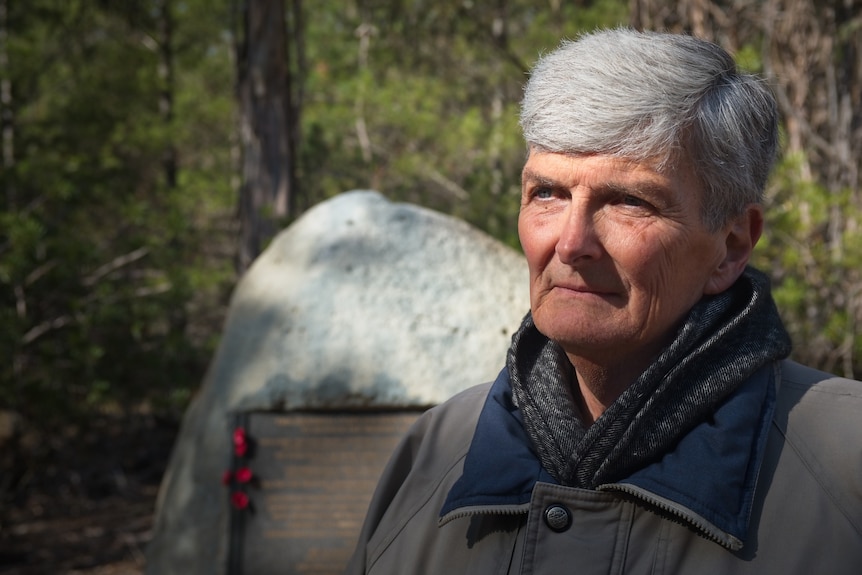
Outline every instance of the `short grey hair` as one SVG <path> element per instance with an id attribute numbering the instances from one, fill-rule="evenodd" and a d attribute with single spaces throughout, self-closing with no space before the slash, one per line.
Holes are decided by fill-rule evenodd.
<path id="1" fill-rule="evenodd" d="M 521 127 L 530 150 L 571 154 L 603 153 L 639 161 L 657 161 L 657 168 L 671 170 L 678 160 L 690 160 L 705 189 L 703 219 L 706 226 L 715 232 L 749 204 L 762 202 L 765 187 L 778 150 L 778 113 L 773 95 L 760 77 L 740 72 L 731 56 L 718 45 L 686 35 L 639 31 L 622 28 L 585 34 L 576 41 L 567 41 L 537 62 L 526 87 L 521 109 Z"/>

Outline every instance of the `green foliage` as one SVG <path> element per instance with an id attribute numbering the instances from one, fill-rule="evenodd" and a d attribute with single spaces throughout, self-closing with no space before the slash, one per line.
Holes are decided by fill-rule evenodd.
<path id="1" fill-rule="evenodd" d="M 174 14 L 175 85 L 165 78 L 159 33 L 160 3 L 38 1 L 12 4 L 8 20 L 8 68 L 2 71 L 13 89 L 14 163 L 2 173 L 0 205 L 0 357 L 0 403 L 45 424 L 82 417 L 91 409 L 111 405 L 126 407 L 146 402 L 158 408 L 179 409 L 197 384 L 213 346 L 212 332 L 220 327 L 221 307 L 232 276 L 227 220 L 232 210 L 230 145 L 233 137 L 230 46 L 219 32 L 227 27 L 226 13 L 205 2 L 185 2 Z M 163 161 L 173 151 L 179 159 L 179 182 L 171 186 Z M 160 98 L 166 89 L 174 95 L 173 118 L 160 109 Z M 200 26 L 206 21 L 210 37 L 201 45 Z"/>
<path id="2" fill-rule="evenodd" d="M 554 3 L 538 6 L 534 2 L 514 1 L 492 6 L 478 2 L 423 2 L 371 1 L 344 4 L 321 1 L 308 11 L 306 28 L 308 67 L 303 123 L 300 206 L 306 207 L 350 188 L 374 188 L 395 200 L 418 203 L 462 218 L 515 247 L 520 174 L 525 152 L 517 121 L 517 111 L 527 70 L 541 52 L 554 48 L 560 40 L 597 27 L 625 24 L 627 17 L 627 2 L 606 0 L 586 3 Z"/>
<path id="3" fill-rule="evenodd" d="M 233 33 L 238 27 L 234 3 L 225 0 L 141 1 L 34 0 L 8 3 L 6 66 L 0 74 L 12 86 L 13 102 L 5 110 L 14 129 L 13 164 L 0 171 L 0 404 L 42 421 L 73 418 L 107 406 L 149 404 L 161 409 L 181 409 L 199 383 L 217 340 L 234 274 L 238 174 Z M 316 203 L 352 188 L 375 188 L 394 200 L 413 202 L 460 217 L 516 248 L 520 173 L 525 153 L 518 125 L 518 105 L 528 70 L 540 54 L 587 30 L 627 23 L 628 3 L 622 0 L 535 3 L 524 0 L 490 3 L 460 0 L 322 0 L 304 4 L 303 53 L 292 53 L 294 84 L 303 101 L 294 218 Z M 799 176 L 804 158 L 785 158 L 772 181 L 767 230 L 754 262 L 775 277 L 776 298 L 797 344 L 797 358 L 828 369 L 849 345 L 862 357 L 852 304 L 862 265 L 862 225 L 834 226 L 835 221 L 851 222 L 860 209 L 849 190 L 828 190 Z M 744 46 L 735 56 L 743 69 L 762 71 L 760 51 Z M 165 53 L 163 4 L 171 7 L 171 50 Z M 169 158 L 176 158 L 176 181 L 169 178 Z M 164 110 L 164 95 L 171 95 L 171 115 Z"/>
<path id="4" fill-rule="evenodd" d="M 109 404 L 181 407 L 200 379 L 219 332 L 227 292 L 233 279 L 236 179 L 233 31 L 239 27 L 233 2 L 147 0 L 141 3 L 38 0 L 9 4 L 7 68 L 1 71 L 13 88 L 14 164 L 1 175 L 5 193 L 0 199 L 0 350 L 9 360 L 0 365 L 0 402 L 36 419 L 69 418 Z M 539 53 L 588 28 L 625 22 L 626 2 L 553 3 L 545 8 L 520 0 L 490 6 L 475 2 L 374 0 L 343 3 L 330 0 L 305 5 L 304 55 L 293 53 L 294 83 L 304 93 L 295 216 L 317 202 L 352 188 L 375 188 L 396 200 L 414 202 L 459 216 L 515 246 L 520 173 L 524 152 L 517 124 L 517 107 L 526 70 Z M 170 177 L 168 158 L 176 158 L 176 180 Z"/>
<path id="5" fill-rule="evenodd" d="M 762 73 L 763 65 L 760 53 L 755 46 L 749 44 L 742 47 L 734 56 L 738 66 L 742 69 L 750 73 Z"/>
<path id="6" fill-rule="evenodd" d="M 860 328 L 855 321 L 859 311 L 854 308 L 862 275 L 862 232 L 857 224 L 840 227 L 839 222 L 858 221 L 860 207 L 854 201 L 850 190 L 830 190 L 799 175 L 804 158 L 787 155 L 775 170 L 766 207 L 766 230 L 755 254 L 753 264 L 769 272 L 773 279 L 775 300 L 794 341 L 794 358 L 801 362 L 833 372 L 851 375 L 859 369 L 859 359 L 853 365 L 853 358 L 862 358 L 862 340 L 856 336 Z"/>

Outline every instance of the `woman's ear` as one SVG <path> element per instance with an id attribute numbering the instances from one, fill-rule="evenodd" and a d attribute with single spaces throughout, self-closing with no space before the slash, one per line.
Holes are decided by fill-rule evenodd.
<path id="1" fill-rule="evenodd" d="M 758 204 L 749 204 L 742 213 L 729 222 L 722 232 L 725 239 L 725 251 L 724 258 L 715 269 L 710 277 L 704 290 L 704 294 L 718 294 L 729 288 L 745 270 L 754 248 L 762 234 L 764 221 L 762 205 Z"/>

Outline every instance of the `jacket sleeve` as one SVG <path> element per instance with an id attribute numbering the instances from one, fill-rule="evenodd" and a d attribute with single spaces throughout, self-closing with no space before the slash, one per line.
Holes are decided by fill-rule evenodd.
<path id="1" fill-rule="evenodd" d="M 464 457 L 469 446 L 481 408 L 489 388 L 487 384 L 468 389 L 443 404 L 432 408 L 421 415 L 401 440 L 383 471 L 369 506 L 354 553 L 345 572 L 348 575 L 363 575 L 367 572 L 369 545 L 384 521 L 388 530 L 393 528 L 393 521 L 403 520 L 402 515 L 409 515 L 420 500 L 426 499 L 430 489 L 445 488 L 439 484 Z M 387 520 L 385 515 L 392 509 L 391 518 Z"/>
<path id="2" fill-rule="evenodd" d="M 413 424 L 408 432 L 400 441 L 383 471 L 372 498 L 359 537 L 356 548 L 345 572 L 346 575 L 363 575 L 366 569 L 367 547 L 370 539 L 376 530 L 393 499 L 401 488 L 411 471 L 428 425 L 428 421 L 432 416 L 431 412 L 426 412 Z"/>

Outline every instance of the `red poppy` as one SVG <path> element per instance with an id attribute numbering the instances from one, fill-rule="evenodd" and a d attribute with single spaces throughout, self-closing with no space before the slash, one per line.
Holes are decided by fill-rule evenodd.
<path id="1" fill-rule="evenodd" d="M 239 427 L 234 430 L 233 434 L 234 452 L 237 457 L 244 457 L 248 450 L 248 443 L 245 428 Z"/>
<path id="2" fill-rule="evenodd" d="M 236 509 L 243 510 L 248 507 L 250 502 L 247 494 L 239 491 L 231 493 L 231 503 Z"/>
<path id="3" fill-rule="evenodd" d="M 236 470 L 236 474 L 235 475 L 237 482 L 243 484 L 248 483 L 252 480 L 253 476 L 253 471 L 249 468 L 244 466 Z"/>

